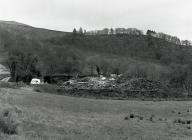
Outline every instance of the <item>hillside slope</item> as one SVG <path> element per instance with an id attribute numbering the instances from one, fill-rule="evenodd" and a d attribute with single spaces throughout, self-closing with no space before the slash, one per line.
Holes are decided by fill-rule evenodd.
<path id="1" fill-rule="evenodd" d="M 179 45 L 165 41 L 165 40 L 145 35 L 84 35 L 62 32 L 54 31 L 43 29 L 36 28 L 23 24 L 15 22 L 10 22 L 0 21 L 0 52 L 4 54 L 12 54 L 17 55 L 18 52 L 27 54 L 31 54 L 38 57 L 39 63 L 38 67 L 42 73 L 66 73 L 70 74 L 77 73 L 89 74 L 92 73 L 90 69 L 93 66 L 96 72 L 96 66 L 99 67 L 102 72 L 106 74 L 114 73 L 123 73 L 127 71 L 131 68 L 141 64 L 145 66 L 153 66 L 148 68 L 152 70 L 152 67 L 162 67 L 159 69 L 164 69 L 164 71 L 169 71 L 170 65 L 185 66 L 191 67 L 192 61 L 192 47 L 185 46 Z"/>
<path id="2" fill-rule="evenodd" d="M 30 47 L 34 48 L 43 47 L 50 46 L 54 49 L 54 46 L 70 46 L 85 53 L 93 55 L 94 54 L 99 54 L 97 55 L 103 54 L 107 56 L 113 55 L 120 56 L 135 58 L 144 58 L 152 60 L 158 60 L 163 59 L 168 55 L 174 58 L 181 54 L 178 53 L 181 52 L 186 56 L 190 56 L 188 55 L 192 53 L 192 48 L 186 47 L 168 42 L 164 40 L 152 37 L 149 37 L 145 35 L 138 35 L 140 36 L 132 35 L 86 35 L 88 36 L 83 35 L 79 35 L 73 36 L 73 34 L 69 33 L 49 30 L 32 27 L 24 24 L 12 21 L 0 21 L 0 48 L 5 48 L 18 47 L 22 46 L 30 48 Z"/>
<path id="3" fill-rule="evenodd" d="M 0 21 L 0 35 L 7 34 L 8 34 L 12 36 L 22 36 L 26 38 L 27 39 L 33 38 L 38 39 L 44 39 L 53 37 L 57 37 L 67 34 L 64 32 L 56 31 L 45 29 L 37 28 L 21 23 L 20 23 L 13 21 Z"/>
<path id="4" fill-rule="evenodd" d="M 27 25 L 25 25 L 25 24 L 12 21 L 0 21 L 0 53 L 3 54 L 7 54 L 2 52 L 9 52 L 10 49 L 14 47 L 18 48 L 16 47 L 24 46 L 27 48 L 29 48 L 35 46 L 39 46 L 39 45 L 41 41 L 42 40 L 54 37 L 60 37 L 66 34 L 65 32 L 55 31 L 45 29 L 37 28 Z"/>

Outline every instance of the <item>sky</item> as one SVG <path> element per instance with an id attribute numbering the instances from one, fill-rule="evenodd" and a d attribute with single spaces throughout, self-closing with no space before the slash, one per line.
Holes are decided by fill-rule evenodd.
<path id="1" fill-rule="evenodd" d="M 65 31 L 71 31 L 75 28 L 83 27 L 88 30 L 101 29 L 106 27 L 113 28 L 121 27 L 128 28 L 137 28 L 145 31 L 149 29 L 177 36 L 182 39 L 192 40 L 192 10 L 191 6 L 192 4 L 192 0 L 0 0 L 0 20 L 15 21 L 38 27 L 56 30 Z"/>

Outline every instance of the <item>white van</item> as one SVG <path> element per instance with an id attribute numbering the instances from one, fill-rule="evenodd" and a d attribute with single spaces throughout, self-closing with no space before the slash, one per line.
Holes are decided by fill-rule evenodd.
<path id="1" fill-rule="evenodd" d="M 41 80 L 36 78 L 33 78 L 30 83 L 30 84 L 34 85 L 39 84 L 41 84 Z"/>

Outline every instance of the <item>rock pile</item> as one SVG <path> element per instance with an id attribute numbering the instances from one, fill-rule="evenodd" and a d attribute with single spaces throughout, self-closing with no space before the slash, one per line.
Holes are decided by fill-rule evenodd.
<path id="1" fill-rule="evenodd" d="M 109 79 L 103 80 L 102 80 L 99 78 L 91 78 L 87 77 L 87 78 L 80 79 L 66 82 L 60 85 L 61 88 L 68 89 L 111 89 L 115 87 L 115 83 L 114 82 L 107 80 Z"/>
<path id="2" fill-rule="evenodd" d="M 137 78 L 129 79 L 125 80 L 125 78 L 122 83 L 116 81 L 112 81 L 108 78 L 104 79 L 102 79 L 98 77 L 85 77 L 87 78 L 73 80 L 63 83 L 59 86 L 67 93 L 81 95 L 86 95 L 99 96 L 103 97 L 104 96 L 108 97 L 112 97 L 124 99 L 131 98 L 165 98 L 175 96 L 175 95 L 170 94 L 169 88 L 161 83 L 161 82 L 149 80 L 144 78 Z"/>
<path id="3" fill-rule="evenodd" d="M 131 90 L 146 91 L 157 91 L 163 88 L 163 85 L 159 82 L 146 79 L 142 78 L 136 78 L 129 80 L 125 81 L 117 86 L 121 89 L 129 90 L 133 91 Z"/>

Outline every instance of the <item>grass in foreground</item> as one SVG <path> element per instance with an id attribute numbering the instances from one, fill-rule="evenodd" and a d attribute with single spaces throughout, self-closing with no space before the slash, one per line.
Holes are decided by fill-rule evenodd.
<path id="1" fill-rule="evenodd" d="M 1 135 L 6 139 L 14 139 L 40 140 L 159 140 L 185 140 L 192 139 L 192 135 L 191 124 L 183 123 L 178 123 L 178 119 L 189 121 L 192 117 L 192 101 L 165 101 L 161 102 L 145 101 L 124 101 L 100 100 L 68 97 L 44 93 L 35 92 L 25 89 L 0 89 L 0 109 L 1 111 L 7 108 L 10 108 L 16 112 L 19 125 L 17 126 L 18 134 L 11 135 L 3 134 Z"/>

